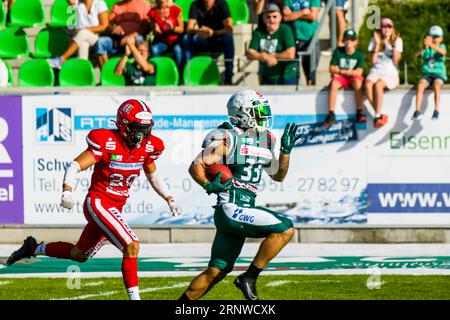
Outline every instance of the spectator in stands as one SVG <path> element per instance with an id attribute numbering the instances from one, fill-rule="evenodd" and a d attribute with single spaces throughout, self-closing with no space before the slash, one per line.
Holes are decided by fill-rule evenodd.
<path id="1" fill-rule="evenodd" d="M 447 80 L 447 74 L 445 62 L 445 57 L 447 53 L 446 46 L 442 43 L 444 34 L 443 29 L 439 26 L 434 26 L 429 29 L 428 35 L 424 38 L 424 48 L 416 53 L 416 58 L 420 56 L 423 58 L 422 73 L 422 78 L 417 85 L 416 110 L 413 115 L 412 120 L 418 120 L 422 118 L 421 108 L 425 89 L 432 84 L 435 96 L 435 107 L 432 118 L 434 120 L 438 120 L 439 116 L 439 107 L 441 90 L 443 85 Z"/>
<path id="2" fill-rule="evenodd" d="M 181 38 L 184 31 L 184 24 L 181 9 L 177 6 L 172 4 L 172 1 L 168 0 L 156 0 L 156 8 L 152 9 L 149 13 L 150 22 L 152 27 L 152 30 L 155 36 L 151 49 L 152 56 L 160 56 L 167 52 L 172 52 L 179 69 L 181 70 L 183 59 L 183 54 L 181 44 Z"/>
<path id="3" fill-rule="evenodd" d="M 296 41 L 296 51 L 306 51 L 313 38 L 318 26 L 318 19 L 320 7 L 321 7 L 320 0 L 284 0 L 283 14 L 285 22 L 289 23 L 293 30 Z M 306 76 L 307 84 L 311 85 L 315 84 L 315 72 L 311 72 L 311 61 L 310 56 L 303 56 L 302 61 L 303 70 Z M 320 57 L 320 47 L 318 41 L 315 44 L 315 64 L 317 67 Z"/>
<path id="4" fill-rule="evenodd" d="M 346 88 L 352 85 L 354 90 L 356 109 L 356 122 L 366 122 L 366 117 L 363 110 L 363 84 L 364 80 L 363 75 L 364 59 L 363 52 L 357 48 L 358 41 L 356 32 L 352 29 L 349 29 L 344 32 L 344 40 L 345 46 L 336 48 L 333 53 L 329 69 L 332 76 L 329 91 L 329 113 L 322 125 L 324 127 L 328 127 L 336 122 L 335 111 L 337 93 L 340 88 Z"/>
<path id="5" fill-rule="evenodd" d="M 191 5 L 189 13 L 189 18 L 186 30 L 187 34 L 183 38 L 183 44 L 186 62 L 189 61 L 196 51 L 206 51 L 215 53 L 220 52 L 224 52 L 225 66 L 225 75 L 224 84 L 232 84 L 234 52 L 234 46 L 232 32 L 233 26 L 229 8 L 225 0 L 196 0 Z"/>
<path id="6" fill-rule="evenodd" d="M 66 50 L 61 56 L 49 59 L 48 60 L 52 67 L 59 69 L 64 62 L 78 51 L 78 57 L 84 59 L 89 59 L 89 51 L 90 47 L 94 46 L 98 40 L 101 32 L 105 31 L 108 26 L 108 9 L 104 0 L 67 0 L 69 4 L 75 8 L 76 16 L 76 20 L 75 33 Z"/>
<path id="7" fill-rule="evenodd" d="M 113 5 L 109 19 L 109 25 L 107 29 L 108 35 L 102 36 L 99 38 L 95 46 L 95 50 L 97 55 L 100 68 L 101 69 L 110 56 L 123 51 L 126 43 L 130 37 L 136 38 L 136 41 L 143 40 L 150 30 L 148 14 L 151 8 L 150 3 L 144 0 L 122 0 Z"/>
<path id="8" fill-rule="evenodd" d="M 376 30 L 369 44 L 368 51 L 372 53 L 371 61 L 373 65 L 366 79 L 365 86 L 367 97 L 370 103 L 375 110 L 374 127 L 378 128 L 384 125 L 388 119 L 387 115 L 381 113 L 384 93 L 385 89 L 391 90 L 399 85 L 399 80 L 398 65 L 401 59 L 401 55 L 403 51 L 403 42 L 401 38 L 394 28 L 394 24 L 392 20 L 384 17 L 381 21 L 381 30 Z"/>
<path id="9" fill-rule="evenodd" d="M 283 7 L 283 0 L 254 0 L 253 5 L 254 10 L 256 14 L 258 17 L 258 28 L 265 28 L 265 25 L 263 19 L 263 13 L 268 6 L 272 4 L 276 4 L 277 5 L 281 8 Z"/>
<path id="10" fill-rule="evenodd" d="M 149 58 L 149 46 L 148 42 L 144 40 L 140 40 L 136 42 L 134 37 L 127 37 L 125 45 L 125 53 L 116 65 L 115 74 L 118 76 L 124 75 L 125 77 L 126 85 L 133 85 L 150 86 L 156 84 L 156 68 L 154 64 L 148 60 Z M 130 54 L 134 60 L 133 62 L 129 62 Z"/>
<path id="11" fill-rule="evenodd" d="M 338 47 L 342 47 L 345 45 L 343 39 L 343 34 L 346 29 L 346 20 L 345 16 L 347 9 L 347 4 L 348 0 L 336 0 L 336 10 L 335 15 L 336 19 L 336 23 L 337 31 L 336 29 L 337 37 L 337 45 Z M 327 0 L 322 2 L 327 3 L 331 0 Z M 331 23 L 330 25 L 330 31 L 331 29 Z M 331 22 L 331 17 L 330 19 L 330 24 Z"/>
<path id="12" fill-rule="evenodd" d="M 7 10 L 6 21 L 8 24 L 10 21 L 10 16 L 11 8 L 15 1 L 16 0 L 6 0 L 7 4 L 6 9 Z"/>
<path id="13" fill-rule="evenodd" d="M 295 60 L 295 41 L 290 27 L 282 23 L 281 9 L 277 4 L 273 3 L 264 9 L 263 19 L 265 26 L 262 28 L 257 28 L 253 33 L 247 54 L 248 58 L 260 61 L 259 67 L 260 85 L 275 85 L 279 84 L 286 85 L 293 85 L 297 84 L 298 75 L 297 68 L 297 63 Z M 294 60 L 292 61 L 279 61 L 281 60 Z"/>

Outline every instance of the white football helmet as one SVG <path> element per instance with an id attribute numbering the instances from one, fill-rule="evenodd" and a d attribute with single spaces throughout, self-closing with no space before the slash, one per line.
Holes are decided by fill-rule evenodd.
<path id="1" fill-rule="evenodd" d="M 273 118 L 271 113 L 271 109 L 268 100 L 261 93 L 254 90 L 245 89 L 247 90 L 241 90 L 233 94 L 230 98 L 227 104 L 228 116 L 231 123 L 236 126 L 244 129 L 253 128 L 260 132 L 261 132 L 272 127 L 272 122 Z"/>

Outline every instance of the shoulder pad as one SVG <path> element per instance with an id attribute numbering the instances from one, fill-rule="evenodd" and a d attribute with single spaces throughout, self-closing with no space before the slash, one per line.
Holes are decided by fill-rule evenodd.
<path id="1" fill-rule="evenodd" d="M 165 147 L 163 141 L 159 137 L 152 135 L 146 144 L 146 151 L 149 152 L 153 152 L 161 154 L 164 151 Z"/>
<path id="2" fill-rule="evenodd" d="M 230 141 L 231 137 L 230 133 L 223 129 L 218 129 L 212 131 L 208 133 L 204 139 L 202 144 L 202 148 L 211 147 L 215 148 L 216 147 L 220 145 L 225 141 L 226 145 L 230 145 Z"/>
<path id="3" fill-rule="evenodd" d="M 89 133 L 86 137 L 86 141 L 90 148 L 96 149 L 99 150 L 107 149 L 111 150 L 111 148 L 115 149 L 116 140 L 114 135 L 111 130 L 105 129 L 94 129 L 89 132 Z"/>
<path id="4" fill-rule="evenodd" d="M 233 127 L 231 123 L 229 122 L 225 122 L 223 123 L 217 127 L 219 128 L 217 129 L 233 129 Z"/>

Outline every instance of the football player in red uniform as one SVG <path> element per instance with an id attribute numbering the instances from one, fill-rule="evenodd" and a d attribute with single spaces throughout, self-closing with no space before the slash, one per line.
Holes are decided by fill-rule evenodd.
<path id="1" fill-rule="evenodd" d="M 22 246 L 9 257 L 6 264 L 11 265 L 21 259 L 39 255 L 84 262 L 91 257 L 108 241 L 123 252 L 122 271 L 124 282 L 130 300 L 140 300 L 137 271 L 137 259 L 139 248 L 139 240 L 121 216 L 122 209 L 129 195 L 129 190 L 134 180 L 139 176 L 142 167 L 153 189 L 166 200 L 173 215 L 178 215 L 181 211 L 161 178 L 157 175 L 155 161 L 160 156 L 164 149 L 164 145 L 161 139 L 151 134 L 152 127 L 154 123 L 150 108 L 141 100 L 131 99 L 122 103 L 118 109 L 116 122 L 118 130 L 99 129 L 91 130 L 86 139 L 88 148 L 77 157 L 68 167 L 65 172 L 61 204 L 64 208 L 72 209 L 75 203 L 72 193 L 72 189 L 75 183 L 77 173 L 93 165 L 94 169 L 89 190 L 84 203 L 84 214 L 88 222 L 76 244 L 64 242 L 38 243 L 32 236 L 28 237 Z"/>

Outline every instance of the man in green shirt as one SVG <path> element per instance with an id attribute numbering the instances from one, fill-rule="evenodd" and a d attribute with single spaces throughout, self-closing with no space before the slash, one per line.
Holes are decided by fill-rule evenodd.
<path id="1" fill-rule="evenodd" d="M 275 4 L 270 4 L 264 11 L 263 19 L 265 27 L 254 30 L 247 54 L 248 59 L 260 60 L 259 69 L 260 85 L 293 85 L 297 84 L 298 75 L 297 68 L 297 63 L 295 60 L 295 44 L 293 35 L 291 29 L 286 25 L 281 23 L 282 19 L 280 8 Z"/>
<path id="2" fill-rule="evenodd" d="M 320 8 L 321 7 L 320 0 L 284 0 L 283 14 L 285 22 L 289 23 L 293 31 L 296 42 L 296 51 L 306 51 L 318 27 L 318 20 Z M 304 56 L 302 60 L 302 65 L 306 76 L 307 84 L 311 85 L 315 84 L 315 73 L 311 72 L 311 63 L 310 56 Z M 320 54 L 320 47 L 318 41 L 315 45 L 315 56 L 316 66 L 318 65 Z"/>
<path id="3" fill-rule="evenodd" d="M 332 76 L 329 91 L 329 113 L 322 125 L 324 127 L 328 127 L 336 122 L 335 115 L 335 109 L 338 89 L 346 88 L 352 85 L 355 92 L 356 116 L 356 122 L 366 122 L 366 117 L 363 112 L 363 85 L 364 79 L 363 75 L 364 59 L 363 52 L 357 48 L 358 41 L 356 32 L 352 29 L 349 29 L 344 32 L 344 40 L 345 46 L 336 48 L 333 53 L 329 70 Z"/>
<path id="4" fill-rule="evenodd" d="M 149 46 L 147 41 L 139 41 L 135 43 L 135 37 L 129 37 L 126 42 L 126 51 L 125 53 L 116 66 L 114 73 L 118 76 L 125 76 L 126 85 L 133 86 L 137 85 L 142 86 L 152 86 L 156 85 L 156 69 L 154 64 L 148 61 L 149 55 Z M 128 62 L 130 55 L 134 58 L 134 62 Z"/>
<path id="5" fill-rule="evenodd" d="M 439 109 L 440 95 L 443 84 L 447 81 L 447 72 L 445 62 L 445 57 L 447 52 L 446 47 L 442 42 L 444 34 L 442 28 L 438 26 L 434 26 L 429 29 L 428 35 L 424 40 L 424 48 L 420 51 L 416 53 L 416 57 L 421 56 L 423 59 L 422 72 L 423 76 L 417 86 L 416 106 L 416 110 L 413 115 L 412 120 L 418 120 L 422 118 L 421 108 L 425 89 L 432 84 L 435 96 L 435 107 L 432 120 L 437 120 L 439 117 Z"/>

